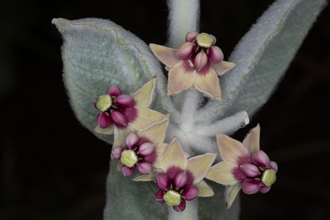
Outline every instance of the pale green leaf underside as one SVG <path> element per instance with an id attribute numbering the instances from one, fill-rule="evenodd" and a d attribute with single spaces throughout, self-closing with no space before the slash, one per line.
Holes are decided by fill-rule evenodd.
<path id="1" fill-rule="evenodd" d="M 57 27 L 61 33 L 64 39 L 64 44 L 62 48 L 62 56 L 64 67 L 64 80 L 69 94 L 72 107 L 79 121 L 92 132 L 97 124 L 96 117 L 99 112 L 93 105 L 95 99 L 99 96 L 105 93 L 108 88 L 113 85 L 117 85 L 121 88 L 123 93 L 131 94 L 135 91 L 155 75 L 157 74 L 159 91 L 162 87 L 162 74 L 159 63 L 153 56 L 145 43 L 129 32 L 110 21 L 101 19 L 90 18 L 71 21 L 60 18 L 52 21 Z M 96 135 L 108 143 L 112 143 L 112 136 Z"/>
<path id="2" fill-rule="evenodd" d="M 268 10 L 264 12 L 257 22 L 245 36 L 240 41 L 228 61 L 236 63 L 236 67 L 231 71 L 225 74 L 220 80 L 224 98 L 222 102 L 211 102 L 202 109 L 200 119 L 217 116 L 223 117 L 243 110 L 247 111 L 250 116 L 264 104 L 268 99 L 290 63 L 301 44 L 305 36 L 325 4 L 327 0 L 277 0 Z"/>

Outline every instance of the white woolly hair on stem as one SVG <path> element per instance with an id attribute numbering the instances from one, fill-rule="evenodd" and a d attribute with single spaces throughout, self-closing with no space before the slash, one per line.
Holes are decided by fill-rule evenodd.
<path id="1" fill-rule="evenodd" d="M 187 31 L 188 32 L 194 31 L 197 32 L 199 31 L 200 4 L 199 0 L 168 0 L 169 14 L 169 23 L 168 36 L 169 34 L 168 46 L 175 48 L 177 48 L 184 42 Z"/>
<path id="2" fill-rule="evenodd" d="M 198 214 L 198 198 L 195 199 L 191 201 L 186 201 L 186 207 L 184 211 L 182 212 L 178 212 L 173 209 L 173 207 L 169 207 L 169 220 L 197 220 L 199 219 Z"/>

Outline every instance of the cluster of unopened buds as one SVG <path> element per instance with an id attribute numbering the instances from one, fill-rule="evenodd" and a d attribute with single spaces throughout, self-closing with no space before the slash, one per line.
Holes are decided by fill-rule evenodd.
<path id="1" fill-rule="evenodd" d="M 163 142 L 169 120 L 169 116 L 148 108 L 151 104 L 156 78 L 153 78 L 132 95 L 123 94 L 119 86 L 112 86 L 102 95 L 97 98 L 94 105 L 100 112 L 97 116 L 97 125 L 95 129 L 97 133 L 108 135 L 114 135 L 114 142 L 112 152 L 113 159 L 118 160 L 118 169 L 126 176 L 132 176 L 136 170 L 139 174 L 134 176 L 134 181 L 153 181 L 159 189 L 156 193 L 156 200 L 161 203 L 165 203 L 177 211 L 185 210 L 186 202 L 201 197 L 210 197 L 214 195 L 213 189 L 203 180 L 207 179 L 226 186 L 226 197 L 227 207 L 231 206 L 240 190 L 247 194 L 253 194 L 258 192 L 265 193 L 269 191 L 272 185 L 276 180 L 277 164 L 273 161 L 260 149 L 259 144 L 260 129 L 259 125 L 251 130 L 242 143 L 222 134 L 216 134 L 217 145 L 222 161 L 213 165 L 217 154 L 211 153 L 190 157 L 182 148 L 178 138 L 174 137 L 169 144 Z M 186 37 L 186 41 L 178 50 L 154 44 L 150 45 L 151 50 L 160 61 L 165 64 L 168 71 L 168 95 L 174 95 L 192 87 L 212 98 L 221 100 L 222 96 L 218 76 L 223 74 L 235 66 L 235 64 L 223 61 L 223 54 L 220 48 L 215 46 L 216 38 L 210 34 L 190 32 Z"/>

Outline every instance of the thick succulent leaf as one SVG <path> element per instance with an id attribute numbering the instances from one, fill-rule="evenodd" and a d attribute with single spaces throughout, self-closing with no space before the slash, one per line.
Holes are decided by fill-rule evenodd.
<path id="1" fill-rule="evenodd" d="M 223 102 L 212 101 L 201 110 L 200 119 L 219 116 L 223 117 L 238 111 L 245 110 L 250 116 L 264 104 L 268 99 L 290 63 L 301 44 L 308 31 L 325 5 L 326 0 L 277 0 L 264 13 L 257 22 L 245 36 L 240 41 L 229 59 L 232 62 L 236 63 L 237 66 L 220 78 L 223 95 Z"/>
<path id="2" fill-rule="evenodd" d="M 117 172 L 116 167 L 117 161 L 110 161 L 110 171 L 108 175 L 107 182 L 107 197 L 106 206 L 104 210 L 104 220 L 123 219 L 145 220 L 148 219 L 159 220 L 163 220 L 167 219 L 168 213 L 167 205 L 156 202 L 155 195 L 158 189 L 154 182 L 140 182 L 132 181 L 131 178 L 124 177 L 121 172 Z"/>
<path id="3" fill-rule="evenodd" d="M 64 44 L 62 48 L 62 56 L 64 67 L 64 79 L 70 98 L 71 104 L 76 115 L 80 122 L 92 132 L 96 126 L 96 115 L 100 112 L 93 105 L 95 99 L 99 96 L 106 93 L 107 89 L 113 85 L 118 85 L 124 94 L 132 94 L 155 75 L 157 75 L 157 84 L 159 92 L 163 89 L 165 80 L 158 61 L 154 58 L 146 44 L 138 38 L 126 30 L 110 21 L 101 19 L 90 18 L 71 21 L 60 18 L 52 21 L 61 33 L 64 39 Z M 102 135 L 96 135 L 109 143 L 112 143 L 112 136 Z"/>

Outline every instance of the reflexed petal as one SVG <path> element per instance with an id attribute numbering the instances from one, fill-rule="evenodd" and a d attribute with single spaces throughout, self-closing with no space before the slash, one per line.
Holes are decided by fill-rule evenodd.
<path id="1" fill-rule="evenodd" d="M 193 185 L 189 185 L 191 186 L 186 187 L 183 191 L 181 195 L 182 197 L 183 198 L 187 200 L 188 201 L 190 201 L 194 199 L 198 196 L 199 192 L 199 189 Z"/>
<path id="2" fill-rule="evenodd" d="M 210 70 L 206 73 L 200 74 L 197 72 L 195 82 L 194 84 L 196 88 L 197 89 L 203 93 L 204 93 L 210 96 L 215 99 L 221 100 L 222 99 L 222 95 L 221 91 L 218 77 L 214 70 L 211 68 L 208 69 Z"/>
<path id="3" fill-rule="evenodd" d="M 245 179 L 242 183 L 242 191 L 247 194 L 254 194 L 258 192 L 259 192 L 259 190 L 261 186 L 261 182 L 258 180 L 249 179 Z"/>
<path id="4" fill-rule="evenodd" d="M 203 181 L 199 182 L 199 183 L 195 185 L 199 190 L 198 198 L 199 197 L 210 197 L 214 195 L 214 193 L 212 189 L 205 181 Z"/>
<path id="5" fill-rule="evenodd" d="M 182 60 L 177 57 L 176 54 L 177 50 L 163 46 L 154 44 L 149 44 L 149 46 L 154 55 L 164 64 L 169 67 L 171 67 L 182 61 Z"/>
<path id="6" fill-rule="evenodd" d="M 162 144 L 157 144 L 156 147 L 156 153 L 157 155 L 156 160 L 153 164 L 153 166 L 157 168 L 161 168 L 161 164 L 162 156 L 165 151 L 167 148 L 168 144 L 164 143 L 160 143 Z"/>
<path id="7" fill-rule="evenodd" d="M 231 62 L 224 61 L 220 61 L 222 62 L 216 63 L 211 64 L 211 69 L 212 67 L 219 76 L 220 76 L 224 74 L 228 71 L 234 67 L 235 67 L 235 64 Z"/>
<path id="8" fill-rule="evenodd" d="M 123 130 L 116 127 L 114 127 L 114 139 L 113 148 L 122 146 L 124 145 L 126 136 L 131 132 L 131 129 L 125 129 Z"/>
<path id="9" fill-rule="evenodd" d="M 268 168 L 270 161 L 268 156 L 264 151 L 260 150 L 256 152 L 252 155 L 252 161 L 259 166 L 265 169 Z"/>
<path id="10" fill-rule="evenodd" d="M 133 181 L 142 181 L 140 182 L 154 181 L 156 178 L 157 173 L 155 172 L 148 174 L 139 176 L 134 178 Z"/>
<path id="11" fill-rule="evenodd" d="M 217 63 L 221 62 L 224 58 L 223 52 L 222 52 L 220 48 L 216 46 L 212 46 L 209 50 L 208 57 L 210 62 L 213 63 Z"/>
<path id="12" fill-rule="evenodd" d="M 194 43 L 190 42 L 185 42 L 185 43 L 181 45 L 179 49 L 177 51 L 177 56 L 182 59 L 185 60 L 189 58 L 190 58 L 190 57 L 193 53 L 196 48 L 196 45 Z"/>
<path id="13" fill-rule="evenodd" d="M 252 129 L 251 130 L 248 134 L 243 141 L 243 145 L 248 149 L 251 155 L 257 151 L 259 150 L 260 146 L 260 126 L 258 125 Z"/>
<path id="14" fill-rule="evenodd" d="M 183 62 L 181 62 L 173 67 L 169 72 L 168 75 L 168 95 L 174 95 L 179 93 L 191 87 L 193 84 L 195 76 L 195 71 L 191 66 L 190 68 L 189 63 Z"/>
<path id="15" fill-rule="evenodd" d="M 123 94 L 121 95 L 120 95 L 116 98 L 114 102 L 116 106 L 125 107 L 123 108 L 128 108 L 134 106 L 135 102 L 133 97 L 129 95 Z"/>
<path id="16" fill-rule="evenodd" d="M 145 162 L 138 162 L 137 165 L 137 169 L 139 173 L 144 174 L 149 174 L 153 172 L 153 168 L 151 163 Z"/>
<path id="17" fill-rule="evenodd" d="M 156 123 L 161 122 L 163 122 L 164 119 L 168 117 L 159 112 L 152 110 L 148 108 L 136 108 L 137 112 L 137 116 L 130 124 L 133 128 L 139 130 L 143 130 L 148 128 Z"/>
<path id="18" fill-rule="evenodd" d="M 96 133 L 106 135 L 112 135 L 114 132 L 114 127 L 115 126 L 111 125 L 110 126 L 104 129 L 103 130 L 100 126 L 96 126 L 94 130 Z"/>
<path id="19" fill-rule="evenodd" d="M 242 186 L 240 183 L 237 183 L 237 184 L 226 187 L 225 196 L 226 198 L 227 208 L 230 208 L 240 190 L 241 190 Z"/>
<path id="20" fill-rule="evenodd" d="M 131 132 L 126 136 L 125 141 L 126 146 L 130 147 L 128 148 L 130 149 L 134 148 L 134 147 L 138 142 L 140 138 L 139 137 L 135 132 Z"/>
<path id="21" fill-rule="evenodd" d="M 151 104 L 152 100 L 153 93 L 155 86 L 156 79 L 155 77 L 146 83 L 131 96 L 135 99 L 135 103 L 137 107 L 146 108 Z"/>
<path id="22" fill-rule="evenodd" d="M 205 177 L 206 178 L 215 182 L 225 185 L 231 185 L 236 183 L 240 181 L 236 179 L 233 172 L 236 167 L 237 169 L 237 165 L 233 163 L 224 161 L 223 161 L 219 163 L 218 163 L 210 168 L 208 172 Z"/>
<path id="23" fill-rule="evenodd" d="M 111 96 L 115 96 L 116 97 L 122 94 L 122 93 L 119 87 L 115 85 L 113 86 L 112 86 L 107 90 L 107 94 Z"/>
<path id="24" fill-rule="evenodd" d="M 199 182 L 203 179 L 210 168 L 215 159 L 216 155 L 212 153 L 207 153 L 202 155 L 193 157 L 188 160 L 187 169 L 188 170 L 191 172 L 194 178 L 193 184 L 195 184 Z"/>
<path id="25" fill-rule="evenodd" d="M 165 115 L 164 119 L 161 121 L 150 126 L 146 129 L 145 129 L 140 132 L 140 136 L 146 137 L 149 141 L 155 144 L 157 144 L 162 143 L 165 137 L 165 132 L 169 121 L 168 116 L 169 115 Z"/>
<path id="26" fill-rule="evenodd" d="M 208 57 L 204 51 L 205 50 L 202 50 L 195 56 L 194 63 L 195 68 L 197 71 L 201 71 L 206 65 L 208 61 Z"/>
<path id="27" fill-rule="evenodd" d="M 249 157 L 249 153 L 247 148 L 243 146 L 243 144 L 225 135 L 221 134 L 218 134 L 216 135 L 217 143 L 222 159 L 226 161 L 230 161 L 236 163 L 237 163 L 238 159 L 242 157 Z"/>
<path id="28" fill-rule="evenodd" d="M 183 150 L 182 149 L 178 140 L 176 137 L 174 137 L 171 142 L 168 146 L 162 157 L 161 166 L 164 171 L 165 171 L 170 167 L 174 166 L 179 168 L 183 170 L 185 170 L 187 166 L 187 159 Z"/>

